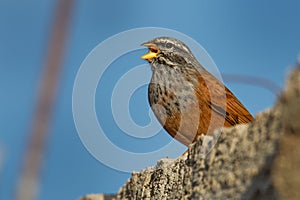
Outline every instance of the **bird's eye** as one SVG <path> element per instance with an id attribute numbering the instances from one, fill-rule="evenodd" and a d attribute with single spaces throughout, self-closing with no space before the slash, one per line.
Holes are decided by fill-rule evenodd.
<path id="1" fill-rule="evenodd" d="M 173 44 L 172 46 L 172 43 L 168 42 L 167 44 L 166 42 L 166 48 L 172 48 Z"/>

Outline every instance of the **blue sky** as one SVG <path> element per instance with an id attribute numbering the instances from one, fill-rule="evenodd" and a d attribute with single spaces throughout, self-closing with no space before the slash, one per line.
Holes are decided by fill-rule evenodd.
<path id="1" fill-rule="evenodd" d="M 149 2 L 135 1 L 91 1 L 77 0 L 72 14 L 63 63 L 63 71 L 61 75 L 45 152 L 43 166 L 41 173 L 38 199 L 73 199 L 88 193 L 115 193 L 122 184 L 130 177 L 129 173 L 119 172 L 104 165 L 91 156 L 79 139 L 72 116 L 72 90 L 76 74 L 82 62 L 92 49 L 102 41 L 115 34 L 129 29 L 141 27 L 160 27 L 172 29 L 184 33 L 200 43 L 215 61 L 221 73 L 229 75 L 256 77 L 271 82 L 274 88 L 282 87 L 287 73 L 296 62 L 300 49 L 299 1 L 240 1 L 236 0 L 220 1 L 191 1 L 177 3 L 173 1 L 153 1 Z M 17 1 L 0 0 L 0 86 L 1 90 L 0 101 L 0 148 L 3 155 L 0 171 L 0 199 L 5 200 L 13 199 L 24 156 L 37 97 L 37 90 L 39 84 L 54 12 L 57 1 L 47 0 L 37 0 Z M 224 78 L 226 84 L 241 100 L 253 114 L 273 106 L 277 95 L 254 78 L 247 82 L 239 79 Z M 159 137 L 141 141 L 119 140 L 123 132 L 114 124 L 109 108 L 96 103 L 97 115 L 107 119 L 103 122 L 106 132 L 112 133 L 108 137 L 122 148 L 133 151 L 142 152 L 162 146 L 171 139 L 163 131 Z M 96 100 L 103 97 L 109 103 L 111 89 L 119 77 L 135 66 L 146 63 L 138 57 L 146 51 L 140 50 L 123 56 L 110 67 L 97 89 Z M 147 88 L 142 86 L 133 96 L 130 109 L 131 114 L 136 123 L 143 125 L 149 121 L 148 113 Z"/>

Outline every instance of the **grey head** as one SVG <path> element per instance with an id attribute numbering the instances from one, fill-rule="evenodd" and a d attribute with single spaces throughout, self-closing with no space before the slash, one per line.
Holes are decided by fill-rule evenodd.
<path id="1" fill-rule="evenodd" d="M 196 60 L 188 46 L 186 45 L 181 41 L 177 39 L 168 37 L 159 37 L 151 40 L 142 44 L 142 46 L 146 46 L 149 48 L 149 52 L 141 57 L 142 58 L 149 61 L 150 63 L 159 62 L 164 62 L 165 64 L 172 65 L 180 65 L 184 64 L 189 63 L 193 65 L 197 63 L 198 64 L 197 60 Z"/>

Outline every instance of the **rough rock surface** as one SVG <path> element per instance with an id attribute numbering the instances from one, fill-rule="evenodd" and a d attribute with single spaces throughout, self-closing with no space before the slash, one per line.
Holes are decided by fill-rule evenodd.
<path id="1" fill-rule="evenodd" d="M 187 157 L 183 156 L 175 160 L 163 159 L 158 162 L 157 166 L 142 171 L 138 173 L 133 173 L 132 176 L 116 195 L 114 199 L 213 199 L 300 199 L 300 171 L 299 173 L 300 162 L 300 65 L 291 74 L 286 87 L 282 93 L 274 108 L 257 115 L 253 123 L 245 125 L 239 125 L 228 129 L 224 129 L 216 144 L 205 157 L 203 155 L 211 145 L 211 141 L 217 138 L 209 136 L 201 136 L 197 142 L 189 147 L 189 152 Z"/>
<path id="2" fill-rule="evenodd" d="M 97 194 L 90 194 L 85 196 L 81 198 L 79 199 L 81 200 L 113 200 L 115 199 L 115 195 L 111 195 Z"/>
<path id="3" fill-rule="evenodd" d="M 281 113 L 282 117 L 281 117 L 283 125 L 284 131 L 284 137 L 281 138 L 280 143 L 280 150 L 278 154 L 274 164 L 272 168 L 272 173 L 275 186 L 278 192 L 281 199 L 298 200 L 300 199 L 300 142 L 300 63 L 298 68 L 290 74 L 286 89 L 283 92 L 277 104 L 277 106 Z"/>

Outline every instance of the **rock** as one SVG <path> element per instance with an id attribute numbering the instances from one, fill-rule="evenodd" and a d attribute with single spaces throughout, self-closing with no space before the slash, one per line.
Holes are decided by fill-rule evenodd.
<path id="1" fill-rule="evenodd" d="M 274 164 L 272 168 L 272 174 L 275 186 L 278 192 L 281 199 L 297 200 L 300 199 L 300 170 L 300 131 L 300 66 L 296 70 L 291 73 L 286 88 L 283 92 L 278 102 L 277 108 L 278 107 L 282 115 L 282 119 L 284 130 L 284 135 L 280 141 L 280 149 Z"/>
<path id="2" fill-rule="evenodd" d="M 90 194 L 85 196 L 81 198 L 79 199 L 81 200 L 113 200 L 115 196 L 116 195 L 112 195 L 96 194 Z"/>
<path id="3" fill-rule="evenodd" d="M 251 125 L 239 125 L 230 129 L 224 129 L 215 146 L 204 159 L 203 154 L 198 152 L 203 152 L 202 144 L 204 140 L 211 136 L 201 136 L 196 144 L 191 146 L 187 159 L 179 158 L 172 163 L 157 169 L 133 174 L 131 179 L 121 188 L 116 199 L 218 199 L 250 199 L 260 195 L 268 193 L 272 189 L 272 185 L 270 173 L 270 167 L 278 148 L 278 141 L 282 133 L 280 130 L 278 113 L 269 111 L 257 116 L 256 120 Z"/>

